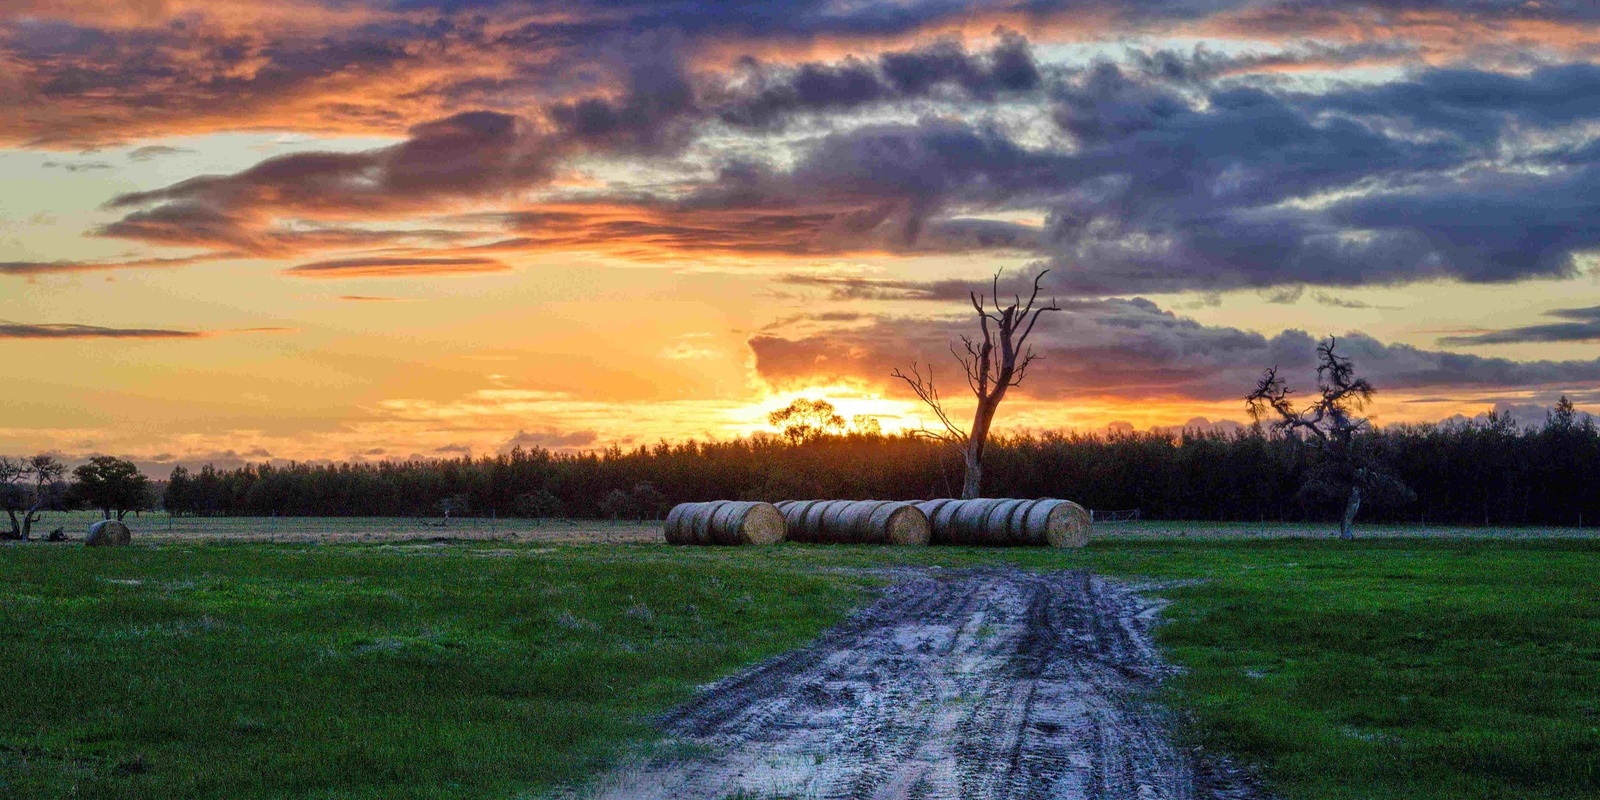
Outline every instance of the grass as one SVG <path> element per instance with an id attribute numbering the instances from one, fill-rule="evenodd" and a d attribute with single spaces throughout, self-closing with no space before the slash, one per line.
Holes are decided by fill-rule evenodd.
<path id="1" fill-rule="evenodd" d="M 1324 800 L 1383 798 L 1600 798 L 1600 543 L 1386 542 L 1355 543 L 1234 543 L 1174 550 L 1156 545 L 1103 553 L 1104 568 L 1121 572 L 1183 574 L 1208 578 L 1204 584 L 1165 592 L 1175 602 L 1159 638 L 1173 659 L 1191 670 L 1172 687 L 1174 704 L 1191 711 L 1194 733 L 1209 745 L 1262 765 L 1285 797 Z"/>
<path id="2" fill-rule="evenodd" d="M 190 516 L 174 517 L 152 511 L 139 517 L 129 514 L 125 520 L 139 542 L 256 541 L 275 543 L 316 543 L 390 541 L 437 537 L 576 543 L 606 542 L 611 543 L 661 541 L 661 523 L 633 521 L 456 517 L 444 525 L 441 517 L 209 517 Z M 81 511 L 49 512 L 34 527 L 34 537 L 42 539 L 50 531 L 60 526 L 69 538 L 81 541 L 91 524 L 103 518 L 99 511 Z"/>
<path id="3" fill-rule="evenodd" d="M 171 544 L 109 552 L 43 544 L 0 549 L 0 659 L 13 677 L 0 694 L 0 796 L 47 797 L 516 797 L 581 777 L 650 735 L 644 718 L 684 698 L 698 683 L 808 639 L 865 597 L 873 578 L 857 568 L 906 563 L 958 566 L 1009 561 L 1028 568 L 1090 567 L 1109 574 L 1204 581 L 1162 592 L 1173 601 L 1160 642 L 1188 674 L 1169 682 L 1168 699 L 1192 720 L 1187 734 L 1261 768 L 1286 800 L 1600 797 L 1600 541 L 1402 540 L 1166 540 L 1103 541 L 1082 552 L 806 547 L 725 549 L 642 546 Z"/>
<path id="4" fill-rule="evenodd" d="M 645 717 L 685 698 L 695 685 L 736 666 L 796 646 L 833 622 L 857 601 L 862 581 L 810 575 L 711 553 L 685 553 L 669 558 L 591 548 L 505 554 L 459 547 L 207 545 L 102 551 L 43 545 L 0 550 L 0 662 L 8 675 L 0 700 L 0 797 L 276 797 L 359 798 L 510 797 L 584 776 L 606 762 L 618 745 L 646 735 Z"/>

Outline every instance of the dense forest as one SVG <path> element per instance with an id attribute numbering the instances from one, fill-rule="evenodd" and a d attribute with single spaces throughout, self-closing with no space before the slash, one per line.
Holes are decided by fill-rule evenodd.
<path id="1" fill-rule="evenodd" d="M 574 455 L 535 449 L 479 458 L 400 463 L 251 465 L 230 471 L 176 469 L 165 487 L 164 507 L 173 514 L 226 515 L 418 516 L 444 513 L 479 516 L 657 517 L 674 503 L 714 499 L 872 498 L 907 499 L 955 496 L 962 486 L 962 455 L 940 442 L 881 434 L 812 432 L 798 436 L 757 435 L 732 441 L 671 443 Z M 1104 435 L 1053 433 L 1002 437 L 993 442 L 986 458 L 985 495 L 1068 498 L 1094 509 L 1140 509 L 1145 518 L 1249 521 L 1333 519 L 1340 500 L 1300 490 L 1316 452 L 1306 442 L 1267 430 L 1232 432 L 1135 433 Z M 1540 426 L 1521 427 L 1504 415 L 1432 425 L 1392 425 L 1362 433 L 1362 444 L 1416 495 L 1374 498 L 1362 510 L 1363 520 L 1450 524 L 1571 525 L 1600 522 L 1600 493 L 1591 491 L 1600 475 L 1600 434 L 1590 418 L 1562 402 Z"/>

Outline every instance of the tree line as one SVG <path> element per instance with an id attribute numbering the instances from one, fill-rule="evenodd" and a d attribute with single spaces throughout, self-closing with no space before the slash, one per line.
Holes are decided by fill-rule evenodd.
<path id="1" fill-rule="evenodd" d="M 69 473 L 58 458 L 48 453 L 17 459 L 0 457 L 0 508 L 6 512 L 9 529 L 0 528 L 0 539 L 29 540 L 46 511 L 86 508 L 101 511 L 104 519 L 123 520 L 127 514 L 155 508 L 158 499 L 154 484 L 130 461 L 110 456 L 95 456 Z M 47 536 L 51 541 L 62 539 L 63 531 L 59 527 Z"/>
<path id="2" fill-rule="evenodd" d="M 164 508 L 172 514 L 324 516 L 496 516 L 658 519 L 674 503 L 718 499 L 880 498 L 915 499 L 958 496 L 963 486 L 964 453 L 942 441 L 818 426 L 796 435 L 757 434 L 732 441 L 668 443 L 581 454 L 519 449 L 492 456 L 431 461 L 287 465 L 253 464 L 230 470 L 176 468 L 163 489 Z M 985 462 L 986 496 L 1062 497 L 1096 509 L 1140 509 L 1144 518 L 1234 521 L 1340 519 L 1346 498 L 1318 491 L 1319 446 L 1303 436 L 1259 426 L 1232 432 L 1198 431 L 1094 434 L 1063 432 L 1001 436 L 991 440 Z M 1505 415 L 1427 425 L 1393 425 L 1359 432 L 1361 448 L 1410 492 L 1373 493 L 1362 508 L 1370 521 L 1459 524 L 1567 526 L 1600 521 L 1600 494 L 1586 491 L 1600 475 L 1600 433 L 1591 419 L 1563 399 L 1542 425 L 1521 426 Z"/>

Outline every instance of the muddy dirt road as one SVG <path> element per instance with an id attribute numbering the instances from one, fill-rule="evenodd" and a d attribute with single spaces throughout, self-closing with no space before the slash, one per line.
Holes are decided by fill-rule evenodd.
<path id="1" fill-rule="evenodd" d="M 1041 574 L 1012 570 L 908 572 L 882 599 L 811 644 L 715 684 L 663 721 L 677 752 L 608 776 L 580 796 L 620 800 L 759 798 L 1014 800 L 1205 800 L 1257 797 L 1236 772 L 1197 761 L 1171 744 L 1169 717 L 1142 699 L 1165 671 L 1148 634 L 1159 607 L 1124 587 L 1081 571 Z"/>

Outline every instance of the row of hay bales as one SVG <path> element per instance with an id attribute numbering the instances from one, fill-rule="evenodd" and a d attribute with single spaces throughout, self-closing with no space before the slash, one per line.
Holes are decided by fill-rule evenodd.
<path id="1" fill-rule="evenodd" d="M 942 499 L 923 502 L 893 501 L 809 500 L 787 501 L 774 504 L 752 501 L 719 501 L 679 504 L 670 511 L 664 524 L 668 543 L 709 545 L 772 544 L 783 540 L 811 543 L 862 544 L 1083 547 L 1088 541 L 1090 514 L 1076 503 L 1055 499 L 985 499 L 963 500 Z"/>

